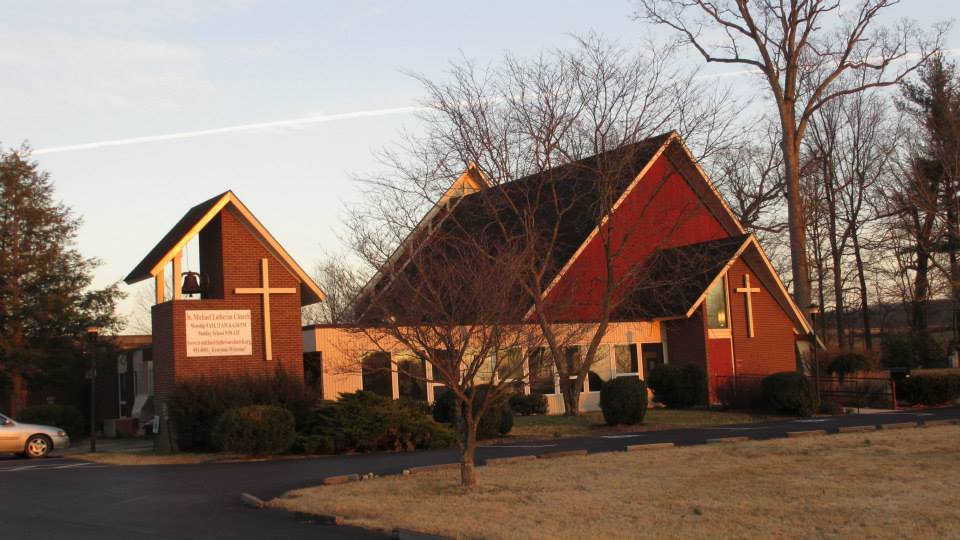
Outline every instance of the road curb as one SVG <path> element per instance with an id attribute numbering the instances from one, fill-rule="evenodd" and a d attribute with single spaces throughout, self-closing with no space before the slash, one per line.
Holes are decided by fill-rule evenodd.
<path id="1" fill-rule="evenodd" d="M 625 448 L 627 452 L 650 450 L 664 449 L 669 448 L 675 448 L 675 443 L 671 442 L 666 442 L 662 443 L 653 443 L 643 444 L 629 445 Z"/>
<path id="2" fill-rule="evenodd" d="M 733 436 L 729 437 L 711 438 L 706 440 L 706 444 L 718 444 L 731 443 L 744 442 L 749 440 L 749 437 L 745 436 Z"/>
<path id="3" fill-rule="evenodd" d="M 450 540 L 449 537 L 420 532 L 397 528 L 392 530 L 392 538 L 395 540 Z"/>
<path id="4" fill-rule="evenodd" d="M 564 451 L 545 453 L 537 455 L 537 459 L 551 459 L 574 456 L 583 456 L 587 455 L 587 449 L 577 450 Z"/>
<path id="5" fill-rule="evenodd" d="M 898 423 L 881 424 L 879 429 L 886 430 L 893 430 L 913 428 L 919 427 L 919 424 L 916 422 L 902 422 Z"/>
<path id="6" fill-rule="evenodd" d="M 338 526 L 343 525 L 344 520 L 341 516 L 330 514 L 318 514 L 303 512 L 294 512 L 296 519 L 306 521 L 314 522 L 323 525 L 334 525 Z"/>
<path id="7" fill-rule="evenodd" d="M 484 465 L 492 465 L 507 464 L 525 461 L 531 461 L 537 459 L 537 455 L 524 455 L 520 456 L 513 456 L 497 458 L 489 458 L 484 461 Z"/>
<path id="8" fill-rule="evenodd" d="M 414 467 L 404 470 L 402 474 L 405 475 L 411 475 L 453 469 L 459 469 L 460 465 L 459 463 L 449 463 L 445 464 L 431 465 L 426 466 Z"/>
<path id="9" fill-rule="evenodd" d="M 349 474 L 347 475 L 343 475 L 327 477 L 322 480 L 322 485 L 334 485 L 357 481 L 361 478 L 358 474 Z"/>
<path id="10" fill-rule="evenodd" d="M 865 426 L 842 426 L 838 428 L 838 433 L 855 433 L 872 432 L 877 430 L 877 427 L 873 425 L 867 425 Z"/>
<path id="11" fill-rule="evenodd" d="M 262 500 L 255 496 L 248 493 L 240 493 L 240 499 L 241 503 L 246 506 L 255 509 L 261 509 L 265 507 L 266 503 Z"/>
<path id="12" fill-rule="evenodd" d="M 809 437 L 824 436 L 828 433 L 824 430 L 806 430 L 804 431 L 799 431 L 787 432 L 787 438 L 800 438 Z"/>
<path id="13" fill-rule="evenodd" d="M 943 419 L 939 420 L 932 420 L 926 421 L 928 420 L 923 421 L 922 427 L 931 426 L 956 425 L 960 422 L 956 419 Z"/>

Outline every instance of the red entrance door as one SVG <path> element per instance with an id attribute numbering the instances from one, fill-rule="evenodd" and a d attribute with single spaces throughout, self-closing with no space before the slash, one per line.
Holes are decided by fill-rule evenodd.
<path id="1" fill-rule="evenodd" d="M 711 404 L 720 404 L 720 396 L 725 389 L 732 387 L 734 371 L 731 338 L 717 338 L 708 340 L 709 389 L 709 399 Z"/>

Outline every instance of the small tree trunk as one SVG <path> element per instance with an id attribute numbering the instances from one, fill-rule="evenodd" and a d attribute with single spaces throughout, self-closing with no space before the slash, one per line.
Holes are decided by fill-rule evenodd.
<path id="1" fill-rule="evenodd" d="M 864 337 L 864 346 L 867 351 L 872 351 L 872 332 L 869 308 L 868 288 L 865 275 L 865 271 L 859 239 L 859 235 L 855 227 L 851 227 L 851 237 L 854 253 L 861 299 L 861 308 Z"/>
<path id="2" fill-rule="evenodd" d="M 461 486 L 470 489 L 474 488 L 477 483 L 475 464 L 475 453 L 477 440 L 476 436 L 478 420 L 473 413 L 473 403 L 462 402 L 458 399 L 457 408 L 458 412 L 455 423 L 458 447 L 460 451 Z"/>
<path id="3" fill-rule="evenodd" d="M 467 436 L 464 444 L 461 448 L 460 457 L 461 486 L 470 489 L 474 488 L 477 484 L 477 480 L 475 464 L 476 436 L 476 422 L 473 423 L 467 427 Z"/>
<path id="4" fill-rule="evenodd" d="M 581 382 L 579 376 L 572 385 L 568 376 L 565 380 L 561 380 L 561 394 L 562 392 L 565 408 L 565 416 L 580 416 L 579 398 L 580 394 L 579 390 Z"/>

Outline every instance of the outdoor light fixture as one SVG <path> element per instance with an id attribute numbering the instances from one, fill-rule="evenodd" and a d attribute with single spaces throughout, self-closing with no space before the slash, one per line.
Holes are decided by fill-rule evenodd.
<path id="1" fill-rule="evenodd" d="M 816 325 L 816 317 L 820 312 L 820 306 L 815 303 L 811 303 L 808 307 L 808 312 L 811 319 L 811 333 L 812 359 L 814 371 L 816 395 L 818 405 L 821 397 L 820 383 L 819 364 L 817 360 L 817 340 L 815 327 Z"/>

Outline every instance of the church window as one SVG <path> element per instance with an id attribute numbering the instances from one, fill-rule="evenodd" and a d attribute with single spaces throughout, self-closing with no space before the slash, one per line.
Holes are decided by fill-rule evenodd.
<path id="1" fill-rule="evenodd" d="M 374 352 L 365 356 L 362 362 L 362 384 L 363 390 L 372 392 L 387 398 L 393 398 L 393 392 L 391 366 L 390 354 L 385 352 Z"/>
<path id="2" fill-rule="evenodd" d="M 708 292 L 706 300 L 707 321 L 709 329 L 729 329 L 726 295 L 726 280 L 725 276 L 712 286 Z"/>

